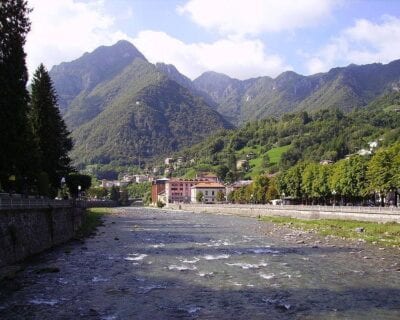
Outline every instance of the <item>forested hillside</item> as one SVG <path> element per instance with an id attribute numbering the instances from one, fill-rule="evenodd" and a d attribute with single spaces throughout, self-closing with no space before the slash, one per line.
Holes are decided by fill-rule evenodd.
<path id="1" fill-rule="evenodd" d="M 338 109 L 327 109 L 312 113 L 303 112 L 286 114 L 279 120 L 271 118 L 250 122 L 236 130 L 223 132 L 213 136 L 201 143 L 183 151 L 177 154 L 188 159 L 194 159 L 196 164 L 182 168 L 175 172 L 176 175 L 190 175 L 199 170 L 209 170 L 217 172 L 221 178 L 227 181 L 232 181 L 238 178 L 254 177 L 262 173 L 273 173 L 279 170 L 285 170 L 303 160 L 317 162 L 324 160 L 336 161 L 343 158 L 347 155 L 370 150 L 369 142 L 375 142 L 380 146 L 390 145 L 396 141 L 400 140 L 400 93 L 392 92 L 377 99 L 366 108 L 346 114 Z M 238 160 L 247 160 L 241 169 L 236 167 Z"/>
<path id="2" fill-rule="evenodd" d="M 61 100 L 60 108 L 63 112 L 64 118 L 72 134 L 75 146 L 71 154 L 74 164 L 81 168 L 89 164 L 138 165 L 155 156 L 175 151 L 198 142 L 207 136 L 221 129 L 233 127 L 223 117 L 210 107 L 202 96 L 195 93 L 196 89 L 190 85 L 190 80 L 181 75 L 174 67 L 162 64 L 153 65 L 128 41 L 121 41 L 110 47 L 101 47 L 92 52 L 86 54 L 77 60 L 54 67 L 51 72 L 56 88 Z"/>
<path id="3" fill-rule="evenodd" d="M 326 73 L 321 73 L 309 76 L 303 76 L 291 71 L 285 72 L 274 79 L 267 77 L 261 77 L 242 81 L 214 72 L 206 72 L 193 81 L 196 88 L 208 94 L 217 104 L 217 110 L 235 124 L 242 124 L 249 120 L 254 120 L 271 116 L 281 116 L 287 112 L 306 111 L 314 111 L 325 109 L 337 108 L 343 111 L 348 112 L 367 105 L 373 100 L 388 90 L 398 89 L 400 82 L 400 59 L 387 64 L 353 65 L 341 68 L 335 68 Z"/>

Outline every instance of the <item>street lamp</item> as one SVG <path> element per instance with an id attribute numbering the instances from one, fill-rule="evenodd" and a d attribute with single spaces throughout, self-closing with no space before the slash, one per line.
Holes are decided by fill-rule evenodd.
<path id="1" fill-rule="evenodd" d="M 335 200 L 336 190 L 334 190 L 333 189 L 332 194 L 334 198 L 333 203 L 333 208 L 335 205 Z"/>
<path id="2" fill-rule="evenodd" d="M 80 199 L 81 186 L 79 184 L 78 187 L 78 199 Z"/>

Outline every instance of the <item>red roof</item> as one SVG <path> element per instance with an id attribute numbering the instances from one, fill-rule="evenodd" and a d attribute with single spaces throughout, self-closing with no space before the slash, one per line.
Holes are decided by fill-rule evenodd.
<path id="1" fill-rule="evenodd" d="M 225 186 L 219 183 L 213 182 L 201 182 L 192 187 L 193 188 L 225 188 Z"/>

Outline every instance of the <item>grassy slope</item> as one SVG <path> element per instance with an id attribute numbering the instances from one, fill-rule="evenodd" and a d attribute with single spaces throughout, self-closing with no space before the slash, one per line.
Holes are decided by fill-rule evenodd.
<path id="1" fill-rule="evenodd" d="M 81 238 L 87 237 L 91 235 L 96 231 L 97 227 L 101 226 L 103 224 L 102 219 L 102 217 L 106 214 L 110 214 L 112 209 L 108 208 L 92 208 L 87 210 L 83 223 L 77 234 L 78 237 Z"/>
<path id="2" fill-rule="evenodd" d="M 282 224 L 292 228 L 304 230 L 312 230 L 323 236 L 331 235 L 348 239 L 362 239 L 368 242 L 381 245 L 390 246 L 400 246 L 400 224 L 395 222 L 383 223 L 368 222 L 351 220 L 346 221 L 342 220 L 327 219 L 325 220 L 305 220 L 286 217 L 278 217 L 266 216 L 261 218 L 262 221 L 268 221 L 277 224 Z M 364 232 L 357 232 L 355 228 L 364 228 Z"/>
<path id="3" fill-rule="evenodd" d="M 261 145 L 257 145 L 253 147 L 245 147 L 239 151 L 238 155 L 241 158 L 248 153 L 253 152 L 256 156 L 255 158 L 250 160 L 249 163 L 252 170 L 245 177 L 253 177 L 258 175 L 263 172 L 264 168 L 262 166 L 262 160 L 265 154 L 261 150 Z M 289 149 L 290 145 L 278 147 L 268 150 L 266 153 L 269 156 L 270 162 L 271 165 L 278 164 L 281 158 L 283 153 Z"/>

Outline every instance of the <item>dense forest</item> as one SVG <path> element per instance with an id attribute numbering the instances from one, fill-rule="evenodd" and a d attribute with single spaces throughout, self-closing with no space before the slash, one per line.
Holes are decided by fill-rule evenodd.
<path id="1" fill-rule="evenodd" d="M 200 143 L 175 155 L 186 159 L 185 164 L 170 169 L 172 176 L 194 177 L 195 173 L 201 171 L 214 171 L 223 182 L 230 183 L 242 179 L 254 179 L 254 184 L 243 187 L 231 194 L 229 201 L 263 203 L 276 197 L 284 195 L 303 203 L 332 203 L 335 198 L 345 203 L 354 202 L 361 203 L 374 198 L 373 195 L 384 197 L 391 192 L 396 192 L 399 185 L 400 153 L 400 93 L 392 92 L 379 97 L 366 108 L 346 114 L 336 109 L 325 109 L 312 114 L 305 112 L 286 114 L 281 119 L 269 118 L 248 123 L 237 130 L 223 131 Z"/>
<path id="2" fill-rule="evenodd" d="M 236 130 L 228 130 L 222 131 L 207 139 L 201 143 L 177 153 L 175 157 L 183 156 L 187 161 L 186 165 L 176 170 L 173 175 L 190 176 L 194 171 L 209 170 L 217 172 L 222 180 L 227 181 L 256 176 L 263 173 L 274 173 L 280 170 L 286 170 L 300 161 L 308 161 L 319 162 L 323 160 L 337 161 L 348 155 L 370 149 L 369 143 L 374 141 L 380 146 L 389 146 L 398 140 L 400 136 L 400 93 L 394 92 L 377 99 L 366 108 L 346 114 L 336 109 L 326 109 L 310 114 L 305 112 L 286 114 L 281 119 L 269 118 L 251 122 Z M 241 159 L 244 163 L 242 168 L 238 168 L 237 163 Z"/>

